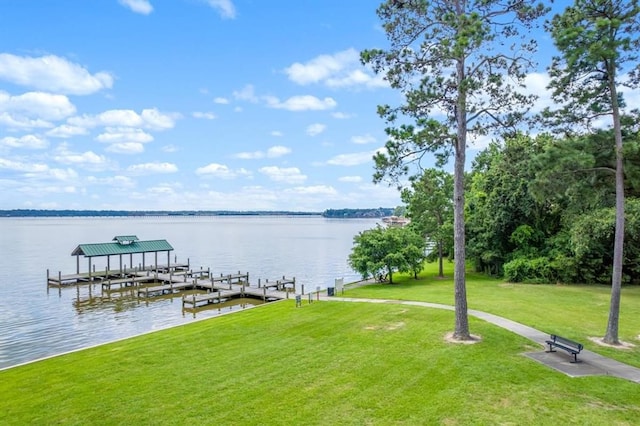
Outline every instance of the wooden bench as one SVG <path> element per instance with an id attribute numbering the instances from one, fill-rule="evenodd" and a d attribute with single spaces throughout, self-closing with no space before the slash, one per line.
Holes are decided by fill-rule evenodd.
<path id="1" fill-rule="evenodd" d="M 574 359 L 571 363 L 578 363 L 577 354 L 579 354 L 583 348 L 583 345 L 574 341 L 555 335 L 550 335 L 550 340 L 546 340 L 546 342 L 549 346 L 549 350 L 546 352 L 557 352 L 553 349 L 554 347 L 562 349 L 573 355 Z"/>

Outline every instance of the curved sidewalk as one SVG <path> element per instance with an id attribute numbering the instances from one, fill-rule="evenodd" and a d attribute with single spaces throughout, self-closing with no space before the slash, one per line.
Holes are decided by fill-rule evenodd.
<path id="1" fill-rule="evenodd" d="M 571 357 L 565 356 L 559 352 L 550 353 L 544 352 L 529 353 L 525 355 L 572 377 L 592 375 L 609 375 L 640 383 L 640 369 L 586 350 L 582 350 L 579 356 L 580 363 L 570 363 Z M 484 312 L 470 309 L 468 314 L 513 332 L 545 347 L 549 335 L 533 328 L 499 316 Z M 454 311 L 454 306 L 427 302 L 380 299 L 373 299 L 338 297 L 322 297 L 321 299 L 327 301 L 360 302 L 409 305 Z"/>

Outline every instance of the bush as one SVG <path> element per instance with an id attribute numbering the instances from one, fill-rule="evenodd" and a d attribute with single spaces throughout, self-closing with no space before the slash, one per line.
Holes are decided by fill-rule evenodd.
<path id="1" fill-rule="evenodd" d="M 552 263 L 548 257 L 540 257 L 529 259 L 520 257 L 504 264 L 504 275 L 506 280 L 512 282 L 541 283 L 551 283 L 557 281 L 559 275 L 557 269 L 557 264 Z"/>

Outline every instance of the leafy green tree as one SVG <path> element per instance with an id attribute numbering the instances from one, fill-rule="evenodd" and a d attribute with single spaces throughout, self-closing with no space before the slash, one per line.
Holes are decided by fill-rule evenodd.
<path id="1" fill-rule="evenodd" d="M 401 194 L 403 202 L 407 205 L 407 213 L 411 220 L 411 224 L 418 232 L 436 245 L 437 254 L 439 265 L 439 276 L 443 278 L 443 267 L 444 249 L 447 244 L 451 244 L 453 235 L 452 229 L 453 215 L 453 176 L 449 173 L 442 170 L 430 168 L 425 170 L 419 178 L 411 177 L 411 188 L 404 188 Z"/>
<path id="2" fill-rule="evenodd" d="M 455 309 L 456 315 L 454 337 L 460 340 L 471 339 L 468 322 L 465 274 L 464 172 L 468 135 L 485 135 L 492 130 L 510 128 L 522 118 L 533 99 L 518 92 L 530 64 L 530 56 L 536 44 L 519 37 L 519 30 L 530 25 L 547 10 L 543 3 L 530 0 L 387 0 L 376 9 L 391 45 L 389 50 L 374 49 L 361 52 L 362 63 L 371 64 L 375 72 L 384 74 L 391 87 L 402 91 L 406 102 L 398 107 L 378 106 L 378 114 L 391 125 L 386 130 L 387 135 L 386 152 L 375 155 L 374 181 L 378 182 L 387 177 L 393 181 L 410 172 L 410 163 L 419 163 L 430 151 L 443 161 L 453 152 L 454 158 L 454 255 Z M 416 124 L 398 123 L 401 117 Z M 509 40 L 509 46 L 503 46 L 505 40 Z"/>
<path id="3" fill-rule="evenodd" d="M 530 189 L 530 185 L 537 175 L 539 165 L 535 160 L 552 141 L 547 135 L 534 138 L 521 134 L 517 134 L 506 138 L 502 144 L 495 142 L 478 154 L 473 164 L 467 200 L 468 228 L 468 250 L 478 269 L 491 274 L 501 275 L 504 264 L 518 257 L 534 258 L 544 254 L 546 238 L 556 233 L 560 225 L 560 213 L 548 200 L 535 198 Z"/>
<path id="4" fill-rule="evenodd" d="M 640 46 L 639 32 L 640 28 L 638 0 L 575 0 L 574 5 L 569 7 L 561 14 L 555 16 L 548 26 L 561 56 L 554 58 L 550 71 L 554 100 L 563 106 L 555 116 L 572 126 L 578 123 L 589 125 L 602 116 L 610 116 L 614 134 L 616 158 L 615 164 L 616 220 L 611 284 L 612 285 L 609 317 L 604 342 L 619 345 L 618 330 L 622 274 L 625 219 L 624 215 L 625 207 L 623 153 L 623 143 L 621 125 L 621 109 L 624 105 L 618 87 L 622 84 L 637 86 L 640 67 L 637 63 Z M 624 78 L 624 74 L 631 66 L 636 67 Z"/>
<path id="5" fill-rule="evenodd" d="M 412 272 L 415 278 L 421 270 L 424 260 L 424 239 L 407 227 L 378 227 L 361 232 L 354 237 L 354 246 L 348 260 L 352 269 L 361 274 L 363 278 L 387 276 L 389 283 L 393 283 L 393 272 Z"/>

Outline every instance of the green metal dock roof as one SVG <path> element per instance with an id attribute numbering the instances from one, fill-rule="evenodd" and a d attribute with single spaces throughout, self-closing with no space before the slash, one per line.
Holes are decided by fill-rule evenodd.
<path id="1" fill-rule="evenodd" d="M 120 236 L 113 239 L 119 242 L 85 244 L 81 244 L 70 254 L 73 256 L 83 255 L 87 257 L 109 256 L 113 255 L 130 254 L 153 252 L 170 251 L 174 250 L 172 246 L 165 240 L 139 241 L 136 236 Z"/>

